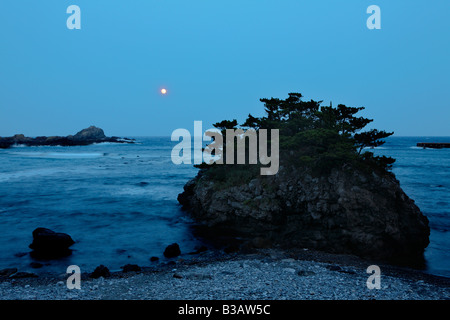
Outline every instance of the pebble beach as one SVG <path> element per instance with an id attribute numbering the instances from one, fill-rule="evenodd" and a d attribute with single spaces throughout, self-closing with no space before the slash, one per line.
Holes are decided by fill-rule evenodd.
<path id="1" fill-rule="evenodd" d="M 417 270 L 384 265 L 380 265 L 380 289 L 369 289 L 366 284 L 370 274 L 365 273 L 370 262 L 351 256 L 330 254 L 305 250 L 299 250 L 295 252 L 266 249 L 247 254 L 221 254 L 209 251 L 187 260 L 180 259 L 168 264 L 162 263 L 152 267 L 143 267 L 141 271 L 123 272 L 113 272 L 108 276 L 94 279 L 82 273 L 81 289 L 68 289 L 66 284 L 69 274 L 51 275 L 41 275 L 37 277 L 17 278 L 4 278 L 0 280 L 0 299 L 5 300 L 446 300 L 450 299 L 450 279 L 427 274 Z"/>

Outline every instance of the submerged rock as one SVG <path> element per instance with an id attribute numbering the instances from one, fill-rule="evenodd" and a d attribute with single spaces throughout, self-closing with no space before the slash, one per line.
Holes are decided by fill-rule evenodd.
<path id="1" fill-rule="evenodd" d="M 47 259 L 58 258 L 70 255 L 72 251 L 68 248 L 75 243 L 71 237 L 67 234 L 63 233 L 57 233 L 49 229 L 45 228 L 37 228 L 32 232 L 33 238 L 33 242 L 28 246 L 34 251 L 30 254 L 35 258 L 40 258 Z"/>
<path id="2" fill-rule="evenodd" d="M 429 241 L 429 231 L 428 220 L 410 198 L 401 190 L 399 182 L 391 173 L 370 172 L 344 166 L 340 169 L 333 169 L 329 174 L 315 175 L 307 169 L 286 169 L 282 167 L 276 176 L 259 176 L 248 182 L 237 185 L 220 185 L 201 170 L 197 177 L 187 183 L 178 199 L 183 208 L 189 211 L 194 219 L 211 228 L 238 232 L 251 238 L 263 237 L 267 242 L 287 247 L 310 248 L 335 253 L 345 253 L 392 262 L 413 262 L 423 259 L 423 252 Z"/>

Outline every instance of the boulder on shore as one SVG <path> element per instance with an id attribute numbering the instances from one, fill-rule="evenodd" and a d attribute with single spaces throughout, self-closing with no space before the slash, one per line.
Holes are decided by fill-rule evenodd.
<path id="1" fill-rule="evenodd" d="M 124 273 L 131 272 L 137 272 L 142 271 L 142 268 L 139 266 L 135 264 L 128 264 L 121 267 L 121 268 Z"/>
<path id="2" fill-rule="evenodd" d="M 167 246 L 164 252 L 164 256 L 167 258 L 171 258 L 179 256 L 181 253 L 179 246 L 177 243 L 174 243 L 168 246 Z"/>
<path id="3" fill-rule="evenodd" d="M 30 254 L 35 258 L 50 259 L 58 258 L 67 256 L 71 254 L 69 247 L 75 243 L 71 237 L 67 234 L 63 233 L 57 233 L 49 229 L 45 228 L 37 228 L 32 232 L 33 237 L 33 241 L 28 247 L 34 251 Z"/>
<path id="4" fill-rule="evenodd" d="M 402 190 L 398 181 L 392 173 L 371 172 L 344 165 L 341 169 L 334 169 L 328 174 L 316 175 L 307 169 L 287 169 L 282 167 L 276 176 L 259 176 L 248 182 L 236 185 L 222 185 L 208 176 L 204 170 L 200 170 L 197 176 L 185 185 L 184 192 L 179 195 L 178 200 L 194 219 L 207 227 L 221 231 L 236 232 L 248 238 L 262 237 L 271 243 L 287 247 L 309 248 L 334 253 L 354 254 L 359 256 L 388 262 L 415 265 L 423 263 L 423 253 L 429 242 L 429 228 L 427 219 L 413 201 Z"/>
<path id="5" fill-rule="evenodd" d="M 100 265 L 88 276 L 91 278 L 97 279 L 101 277 L 105 278 L 110 276 L 111 275 L 109 270 L 106 266 L 102 265 Z"/>

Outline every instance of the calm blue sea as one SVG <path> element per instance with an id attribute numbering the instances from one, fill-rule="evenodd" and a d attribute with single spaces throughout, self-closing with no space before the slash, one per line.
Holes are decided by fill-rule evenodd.
<path id="1" fill-rule="evenodd" d="M 80 265 L 82 272 L 90 272 L 101 263 L 113 270 L 120 270 L 120 266 L 130 263 L 145 266 L 151 265 L 150 256 L 158 256 L 164 261 L 162 253 L 167 245 L 177 241 L 185 254 L 200 244 L 191 234 L 192 221 L 181 212 L 176 199 L 186 182 L 196 175 L 197 170 L 189 165 L 174 165 L 170 160 L 171 149 L 176 143 L 170 141 L 169 137 L 136 138 L 139 144 L 101 144 L 78 147 L 17 147 L 0 151 L 0 268 L 15 267 L 23 271 L 65 273 L 67 266 L 73 264 Z M 450 277 L 450 149 L 435 150 L 416 148 L 416 142 L 439 141 L 450 142 L 449 138 L 393 137 L 383 146 L 376 149 L 376 153 L 392 156 L 398 159 L 393 169 L 403 188 L 429 218 L 431 227 L 431 243 L 426 251 L 427 272 Z M 76 242 L 71 256 L 55 261 L 46 261 L 41 269 L 32 269 L 29 245 L 32 241 L 31 233 L 38 226 L 70 234 Z"/>
<path id="2" fill-rule="evenodd" d="M 413 199 L 421 210 L 429 219 L 431 232 L 430 237 L 430 243 L 425 252 L 425 256 L 427 263 L 427 273 L 450 277 L 450 149 L 424 149 L 416 146 L 417 142 L 450 142 L 450 137 L 394 137 L 387 138 L 385 145 L 375 149 L 375 154 L 390 156 L 396 159 L 393 170 L 403 189 L 408 196 Z"/>

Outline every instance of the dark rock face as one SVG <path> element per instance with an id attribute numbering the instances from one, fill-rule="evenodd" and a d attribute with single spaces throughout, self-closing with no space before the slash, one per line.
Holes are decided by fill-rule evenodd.
<path id="1" fill-rule="evenodd" d="M 68 248 L 75 243 L 71 237 L 67 234 L 63 233 L 57 233 L 49 229 L 45 228 L 37 228 L 32 232 L 33 237 L 33 241 L 28 247 L 34 250 L 31 254 L 33 257 L 47 259 L 58 258 L 70 255 L 72 251 Z"/>
<path id="2" fill-rule="evenodd" d="M 263 237 L 272 243 L 287 246 L 305 247 L 335 253 L 346 253 L 390 262 L 407 263 L 423 259 L 423 252 L 429 242 L 429 231 L 428 220 L 416 205 L 403 191 L 394 176 L 386 173 L 382 174 L 344 167 L 327 175 L 315 176 L 305 169 L 302 171 L 286 170 L 282 167 L 277 175 L 254 178 L 248 183 L 218 190 L 214 183 L 201 170 L 196 178 L 188 182 L 178 200 L 191 214 L 193 218 L 207 226 L 235 231 L 252 238 Z"/>
<path id="3" fill-rule="evenodd" d="M 39 146 L 78 146 L 89 145 L 95 143 L 107 142 L 120 143 L 134 143 L 133 139 L 114 137 L 107 137 L 102 129 L 91 125 L 90 127 L 82 130 L 73 136 L 71 135 L 65 137 L 57 136 L 39 136 L 35 138 L 26 137 L 22 134 L 17 134 L 11 137 L 0 137 L 0 148 L 8 148 L 14 145 Z"/>
<path id="4" fill-rule="evenodd" d="M 177 243 L 170 244 L 172 245 L 167 246 L 164 252 L 164 256 L 168 258 L 171 258 L 179 256 L 181 253 L 179 246 Z"/>

